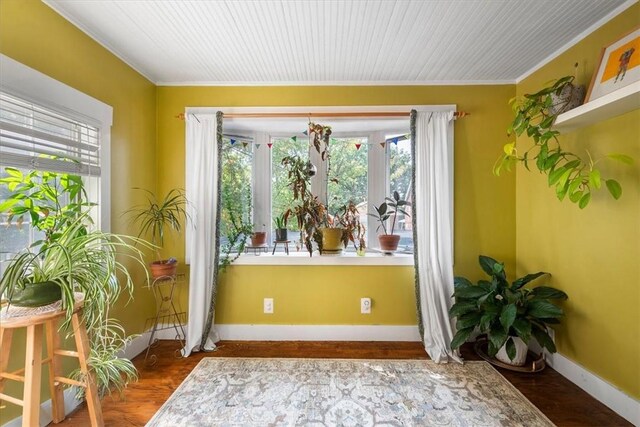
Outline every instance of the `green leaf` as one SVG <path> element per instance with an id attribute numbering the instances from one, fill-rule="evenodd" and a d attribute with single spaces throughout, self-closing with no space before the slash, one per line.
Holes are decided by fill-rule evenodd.
<path id="1" fill-rule="evenodd" d="M 588 204 L 590 200 L 591 196 L 591 193 L 586 193 L 580 198 L 579 203 L 579 207 L 580 209 L 584 209 Z"/>
<path id="2" fill-rule="evenodd" d="M 566 293 L 560 290 L 556 289 L 552 287 L 542 286 L 538 286 L 540 287 L 533 288 L 531 294 L 534 299 L 561 299 L 566 300 L 568 297 Z"/>
<path id="3" fill-rule="evenodd" d="M 606 186 L 613 198 L 617 200 L 621 197 L 622 193 L 622 189 L 620 184 L 615 180 L 611 179 L 609 179 L 605 181 Z"/>
<path id="4" fill-rule="evenodd" d="M 490 257 L 482 255 L 480 255 L 479 258 L 479 263 L 483 271 L 487 274 L 491 276 L 494 275 L 494 269 L 495 264 L 500 264 L 496 260 Z"/>
<path id="5" fill-rule="evenodd" d="M 537 340 L 541 347 L 546 348 L 549 352 L 554 353 L 557 351 L 555 345 L 553 341 L 546 330 L 541 328 L 534 324 L 532 331 L 533 336 Z"/>
<path id="6" fill-rule="evenodd" d="M 606 157 L 619 161 L 628 165 L 633 165 L 634 161 L 633 158 L 627 155 L 619 153 L 610 153 L 606 155 L 608 156 Z"/>
<path id="7" fill-rule="evenodd" d="M 566 171 L 564 167 L 559 168 L 551 171 L 548 176 L 548 185 L 551 186 L 557 183 Z"/>
<path id="8" fill-rule="evenodd" d="M 589 185 L 593 187 L 593 188 L 600 189 L 601 187 L 601 175 L 599 171 L 600 170 L 594 169 L 589 174 Z"/>
<path id="9" fill-rule="evenodd" d="M 480 321 L 481 317 L 481 313 L 477 311 L 471 312 L 463 315 L 457 318 L 456 327 L 462 329 L 479 326 Z"/>
<path id="10" fill-rule="evenodd" d="M 462 300 L 464 301 L 459 301 L 454 304 L 449 311 L 450 317 L 459 317 L 466 314 L 470 312 L 477 311 L 478 307 L 475 301 Z"/>
<path id="11" fill-rule="evenodd" d="M 527 311 L 528 315 L 535 318 L 550 318 L 561 317 L 563 313 L 562 309 L 551 303 L 545 300 L 532 299 L 529 303 Z"/>
<path id="12" fill-rule="evenodd" d="M 512 327 L 515 331 L 518 336 L 526 343 L 528 343 L 531 337 L 531 332 L 532 328 L 530 322 L 522 318 L 517 318 L 513 323 Z"/>
<path id="13" fill-rule="evenodd" d="M 463 329 L 459 329 L 453 338 L 451 343 L 451 347 L 452 349 L 456 349 L 460 347 L 461 345 L 465 343 L 475 328 L 471 327 L 469 328 Z"/>
<path id="14" fill-rule="evenodd" d="M 473 286 L 473 284 L 467 279 L 463 277 L 457 276 L 455 277 L 454 278 L 454 286 Z"/>
<path id="15" fill-rule="evenodd" d="M 507 333 L 512 325 L 516 317 L 517 309 L 515 304 L 507 304 L 502 310 L 500 317 L 500 322 Z"/>
<path id="16" fill-rule="evenodd" d="M 576 203 L 580 200 L 583 194 L 583 192 L 581 191 L 575 191 L 577 192 L 570 193 L 570 195 L 569 197 L 571 202 Z"/>
<path id="17" fill-rule="evenodd" d="M 492 323 L 495 318 L 497 314 L 488 313 L 484 313 L 486 314 L 483 314 L 480 320 L 479 327 L 480 331 L 483 332 L 487 332 L 491 323 Z"/>
<path id="18" fill-rule="evenodd" d="M 565 183 L 558 182 L 555 189 L 556 195 L 559 200 L 562 201 L 565 197 L 568 191 L 568 183 L 564 182 Z"/>
<path id="19" fill-rule="evenodd" d="M 547 129 L 551 127 L 555 118 L 554 116 L 549 116 L 540 122 L 539 126 L 544 129 Z"/>
<path id="20" fill-rule="evenodd" d="M 513 282 L 512 288 L 515 290 L 515 289 L 519 289 L 525 285 L 539 277 L 549 273 L 543 272 L 536 272 L 538 273 L 528 274 L 518 279 Z"/>
<path id="21" fill-rule="evenodd" d="M 510 337 L 509 337 L 506 342 L 506 352 L 509 358 L 512 362 L 516 355 L 516 351 L 515 344 L 512 338 Z"/>
<path id="22" fill-rule="evenodd" d="M 508 337 L 507 333 L 500 327 L 492 327 L 488 333 L 488 337 L 490 342 L 496 351 L 503 346 Z M 490 354 L 490 356 L 495 356 L 495 351 L 494 354 Z M 490 351 L 491 353 L 491 348 Z"/>
<path id="23" fill-rule="evenodd" d="M 487 292 L 480 287 L 476 286 L 460 286 L 455 288 L 454 292 L 454 296 L 458 298 L 464 298 L 469 299 L 478 298 L 485 295 Z"/>

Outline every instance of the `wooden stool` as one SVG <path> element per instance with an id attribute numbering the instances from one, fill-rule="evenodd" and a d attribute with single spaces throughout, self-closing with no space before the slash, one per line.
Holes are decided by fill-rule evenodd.
<path id="1" fill-rule="evenodd" d="M 65 419 L 63 384 L 86 387 L 85 396 L 92 426 L 104 426 L 95 380 L 87 365 L 90 351 L 89 339 L 81 315 L 83 303 L 82 294 L 76 294 L 76 301 L 72 318 L 72 323 L 77 351 L 63 350 L 60 344 L 61 340 L 58 331 L 58 322 L 66 313 L 60 309 L 61 303 L 57 302 L 45 307 L 31 308 L 4 306 L 0 313 L 0 399 L 23 407 L 22 426 L 39 426 L 40 388 L 42 364 L 49 364 L 49 386 L 51 397 L 53 422 L 58 423 Z M 26 328 L 26 347 L 25 368 L 12 372 L 7 372 L 13 332 L 16 328 Z M 78 358 L 81 372 L 85 375 L 85 383 L 62 376 L 62 356 Z M 2 393 L 5 380 L 24 382 L 24 392 L 22 400 Z M 45 323 L 46 325 L 47 357 L 42 359 L 42 339 Z"/>

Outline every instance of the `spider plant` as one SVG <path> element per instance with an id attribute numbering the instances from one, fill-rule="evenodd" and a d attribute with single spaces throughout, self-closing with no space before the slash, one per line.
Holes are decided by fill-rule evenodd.
<path id="1" fill-rule="evenodd" d="M 96 230 L 86 232 L 87 214 L 83 214 L 62 230 L 55 241 L 37 248 L 28 248 L 11 260 L 0 281 L 0 293 L 10 297 L 30 283 L 39 282 L 55 283 L 61 290 L 61 302 L 65 315 L 61 328 L 72 335 L 74 330 L 70 326 L 75 301 L 74 292 L 84 293 L 83 319 L 92 345 L 89 367 L 96 373 L 99 388 L 104 394 L 112 386 L 119 390 L 135 377 L 135 369 L 129 360 L 118 358 L 116 354 L 130 338 L 125 336 L 124 331 L 114 320 L 109 318 L 109 309 L 125 291 L 131 299 L 133 288 L 133 280 L 123 261 L 130 258 L 144 267 L 142 250 L 151 248 L 150 244 L 137 238 L 108 233 Z"/>
<path id="2" fill-rule="evenodd" d="M 151 242 L 158 247 L 155 251 L 159 260 L 161 258 L 159 250 L 163 247 L 164 243 L 165 232 L 168 228 L 180 233 L 182 226 L 182 221 L 188 219 L 186 208 L 187 201 L 183 191 L 178 189 L 172 189 L 162 199 L 158 199 L 155 194 L 147 190 L 136 188 L 147 193 L 147 203 L 136 206 L 124 212 L 125 215 L 131 215 L 133 222 L 139 225 L 140 228 L 138 236 L 147 235 L 151 235 Z"/>

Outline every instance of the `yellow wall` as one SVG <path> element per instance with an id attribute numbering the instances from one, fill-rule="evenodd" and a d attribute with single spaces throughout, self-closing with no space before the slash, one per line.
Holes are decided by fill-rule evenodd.
<path id="1" fill-rule="evenodd" d="M 156 185 L 155 154 L 156 130 L 156 86 L 143 77 L 41 2 L 36 0 L 1 0 L 0 5 L 0 52 L 53 78 L 77 89 L 112 106 L 114 114 L 111 135 L 112 172 L 111 177 L 112 198 L 111 207 L 113 233 L 136 233 L 121 219 L 121 213 L 137 201 L 131 187 L 142 187 L 154 190 Z M 114 309 L 112 315 L 122 320 L 129 333 L 140 333 L 145 325 L 145 319 L 153 314 L 154 305 L 150 292 L 143 288 L 143 274 L 140 267 L 134 267 L 133 271 L 136 281 L 135 299 L 124 308 L 124 302 Z M 8 404 L 0 416 L 4 423 L 19 413 L 17 407 Z M 13 362 L 22 363 L 23 352 L 16 351 L 11 353 Z M 49 397 L 45 388 L 43 400 Z"/>
<path id="2" fill-rule="evenodd" d="M 582 211 L 568 201 L 560 203 L 546 184 L 546 177 L 517 168 L 517 248 L 518 270 L 522 273 L 544 270 L 553 273 L 552 284 L 568 293 L 569 299 L 564 306 L 567 312 L 566 320 L 557 329 L 556 336 L 559 352 L 635 397 L 640 397 L 640 253 L 640 109 L 627 114 L 569 133 L 562 138 L 563 148 L 583 155 L 588 149 L 596 158 L 610 152 L 626 153 L 636 159 L 634 167 L 608 162 L 602 162 L 602 175 L 620 180 L 623 187 L 623 197 L 615 202 L 605 189 L 593 195 L 590 205 Z M 573 73 L 573 63 L 580 62 L 578 82 L 588 84 L 599 59 L 600 49 L 640 24 L 640 5 L 636 4 L 518 85 L 517 90 L 519 95 L 536 91 L 549 81 Z"/>
<path id="3" fill-rule="evenodd" d="M 506 101 L 515 95 L 514 85 L 494 86 L 449 86 L 283 87 L 158 87 L 158 189 L 163 193 L 174 187 L 184 187 L 184 121 L 173 118 L 187 107 L 208 106 L 398 105 L 457 104 L 459 110 L 470 112 L 471 116 L 455 122 L 455 274 L 481 276 L 477 261 L 478 254 L 488 254 L 505 261 L 508 267 L 514 267 L 515 241 L 515 213 L 514 174 L 498 178 L 492 175 L 492 166 L 507 139 L 504 129 L 511 115 Z M 218 323 L 314 323 L 335 324 L 342 323 L 415 324 L 415 300 L 412 276 L 406 267 L 278 267 L 278 278 L 270 267 L 231 266 L 229 276 L 222 281 L 216 318 Z M 379 303 L 374 315 L 366 317 L 344 314 L 358 309 L 358 302 L 346 304 L 346 300 L 375 295 L 379 295 Z M 271 296 L 276 291 L 285 302 L 275 301 L 277 315 L 269 316 L 262 315 L 262 298 Z M 166 245 L 168 252 L 184 258 L 184 242 L 178 239 Z M 326 286 L 318 277 L 339 279 L 338 285 Z M 318 300 L 311 309 L 304 301 Z M 360 283 L 356 287 L 346 278 Z M 185 305 L 187 296 L 182 294 L 182 301 Z"/>

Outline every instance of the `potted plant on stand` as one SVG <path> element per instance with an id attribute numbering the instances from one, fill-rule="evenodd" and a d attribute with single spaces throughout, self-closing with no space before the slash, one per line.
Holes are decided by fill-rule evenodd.
<path id="1" fill-rule="evenodd" d="M 109 316 L 109 308 L 116 302 L 123 291 L 132 295 L 133 281 L 122 259 L 117 260 L 115 255 L 124 256 L 137 262 L 144 268 L 143 255 L 137 244 L 150 249 L 151 245 L 136 238 L 108 233 L 93 229 L 91 219 L 83 209 L 95 205 L 86 201 L 81 177 L 61 173 L 35 171 L 25 175 L 16 169 L 8 168 L 9 177 L 0 180 L 12 193 L 0 206 L 0 213 L 5 214 L 11 219 L 17 217 L 20 223 L 24 214 L 31 218 L 33 228 L 43 232 L 45 238 L 17 254 L 10 260 L 0 280 L 0 295 L 6 296 L 11 306 L 38 307 L 60 300 L 62 309 L 66 312 L 62 328 L 72 336 L 75 332 L 69 327 L 75 304 L 75 292 L 84 294 L 83 318 L 91 344 L 91 353 L 88 362 L 89 367 L 94 373 L 100 394 L 110 393 L 112 386 L 121 392 L 128 382 L 137 379 L 136 369 L 128 359 L 119 358 L 117 354 L 130 341 L 117 321 Z M 77 370 L 74 378 L 79 379 L 81 373 Z"/>
<path id="2" fill-rule="evenodd" d="M 530 282 L 549 273 L 541 272 L 530 274 L 508 283 L 503 264 L 487 256 L 479 256 L 480 267 L 490 276 L 490 280 L 481 280 L 475 285 L 465 278 L 456 276 L 454 294 L 456 301 L 450 310 L 450 315 L 456 318 L 456 325 L 458 330 L 451 343 L 453 349 L 459 348 L 471 335 L 477 329 L 480 333 L 487 334 L 488 344 L 488 355 L 510 365 L 521 366 L 525 363 L 529 341 L 535 339 L 541 347 L 552 353 L 557 350 L 548 332 L 548 325 L 558 323 L 564 311 L 550 300 L 567 300 L 567 294 L 550 286 L 524 287 Z"/>
<path id="3" fill-rule="evenodd" d="M 182 226 L 182 221 L 187 220 L 186 205 L 187 201 L 183 191 L 176 189 L 171 189 L 161 201 L 150 191 L 144 190 L 147 194 L 147 203 L 133 207 L 125 212 L 125 215 L 132 215 L 132 221 L 140 226 L 138 237 L 148 233 L 151 235 L 152 242 L 156 247 L 155 251 L 157 259 L 150 264 L 150 268 L 152 277 L 156 278 L 175 275 L 178 263 L 176 258 L 170 257 L 167 259 L 162 259 L 160 252 L 164 245 L 165 230 L 170 229 L 180 233 Z"/>
<path id="4" fill-rule="evenodd" d="M 397 250 L 398 244 L 402 236 L 394 234 L 398 212 L 407 217 L 411 216 L 405 210 L 405 206 L 411 206 L 410 202 L 401 199 L 398 192 L 394 190 L 392 198 L 388 197 L 385 200 L 379 207 L 374 206 L 375 214 L 369 214 L 380 222 L 378 229 L 382 228 L 384 233 L 378 236 L 380 247 L 383 252 L 391 253 Z M 388 229 L 387 222 L 391 217 L 391 224 Z"/>
<path id="5" fill-rule="evenodd" d="M 288 219 L 286 212 L 281 215 L 274 217 L 275 231 L 275 240 L 281 242 L 288 240 L 288 234 L 287 225 Z"/>

